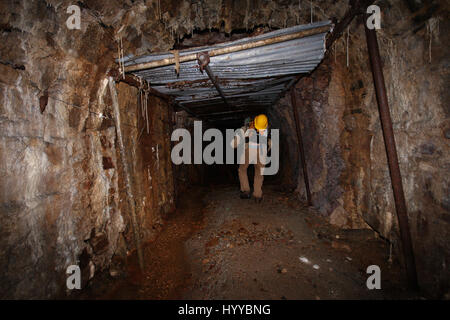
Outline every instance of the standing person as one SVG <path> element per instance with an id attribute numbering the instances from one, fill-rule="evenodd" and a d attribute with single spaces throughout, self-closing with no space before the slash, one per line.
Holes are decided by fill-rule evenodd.
<path id="1" fill-rule="evenodd" d="M 254 186 L 253 195 L 255 202 L 260 203 L 262 200 L 262 187 L 264 178 L 262 171 L 265 165 L 265 162 L 260 153 L 261 144 L 260 137 L 263 136 L 267 138 L 267 153 L 270 149 L 271 141 L 268 137 L 268 119 L 264 113 L 256 116 L 252 122 L 251 119 L 247 118 L 243 127 L 241 128 L 244 133 L 245 141 L 240 141 L 242 137 L 236 134 L 230 145 L 235 148 L 241 143 L 245 143 L 244 153 L 240 155 L 240 163 L 238 171 L 240 184 L 240 199 L 250 199 L 251 195 L 247 172 L 248 166 L 252 163 L 255 167 Z M 257 155 L 257 159 L 250 159 L 250 155 Z M 250 149 L 256 149 L 254 153 L 249 152 Z"/>

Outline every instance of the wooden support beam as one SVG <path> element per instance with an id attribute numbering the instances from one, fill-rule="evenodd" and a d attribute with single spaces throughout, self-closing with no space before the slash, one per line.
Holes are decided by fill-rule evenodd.
<path id="1" fill-rule="evenodd" d="M 300 157 L 304 179 L 305 186 L 308 206 L 312 206 L 312 199 L 310 190 L 308 174 L 307 169 L 303 143 L 302 139 L 302 135 L 299 117 L 297 107 L 297 101 L 295 93 L 295 87 L 291 91 L 291 103 L 294 115 L 297 135 L 298 144 Z"/>
<path id="2" fill-rule="evenodd" d="M 150 86 L 146 80 L 141 80 L 143 81 L 145 90 L 148 90 L 150 94 L 158 97 L 165 100 L 169 103 L 185 111 L 190 115 L 194 117 L 199 118 L 199 116 L 188 107 L 182 105 L 176 102 L 174 98 L 168 95 L 162 93 L 150 87 Z M 141 82 L 139 81 L 139 77 L 131 74 L 126 74 L 123 77 L 120 73 L 118 69 L 112 69 L 106 74 L 113 78 L 117 82 L 123 82 L 129 85 L 137 88 L 141 88 Z"/>
<path id="3" fill-rule="evenodd" d="M 395 204 L 403 252 L 405 260 L 408 282 L 411 289 L 418 290 L 418 284 L 415 260 L 414 255 L 408 219 L 407 210 L 400 169 L 399 166 L 397 152 L 386 90 L 384 77 L 382 67 L 382 61 L 380 56 L 376 33 L 375 29 L 369 30 L 365 24 L 365 30 L 368 50 L 378 105 L 380 119 L 384 140 Z"/>
<path id="4" fill-rule="evenodd" d="M 125 181 L 127 198 L 131 215 L 132 226 L 138 258 L 138 260 L 141 271 L 144 271 L 144 260 L 141 243 L 140 237 L 139 226 L 137 220 L 135 208 L 135 203 L 131 187 L 131 182 L 130 173 L 126 156 L 121 129 L 120 110 L 119 106 L 117 93 L 114 79 L 111 77 L 108 78 L 110 92 L 112 100 L 113 110 L 115 122 L 116 131 L 118 143 L 121 159 L 124 171 L 124 179 Z"/>
<path id="5" fill-rule="evenodd" d="M 124 78 L 117 69 L 112 69 L 106 74 L 111 77 L 116 81 L 114 82 L 123 82 L 131 86 L 135 87 L 139 89 L 141 87 L 141 83 L 138 77 L 134 75 L 130 74 L 125 74 Z M 170 96 L 162 93 L 150 87 L 146 80 L 142 80 L 142 84 L 144 89 L 149 91 L 149 93 L 153 95 L 169 101 L 173 100 L 174 99 Z"/>

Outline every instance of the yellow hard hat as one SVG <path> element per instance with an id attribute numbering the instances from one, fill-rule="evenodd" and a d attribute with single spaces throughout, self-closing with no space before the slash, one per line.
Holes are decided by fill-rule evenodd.
<path id="1" fill-rule="evenodd" d="M 268 126 L 268 119 L 266 115 L 264 114 L 259 114 L 261 115 L 256 116 L 254 120 L 254 124 L 256 129 L 259 130 L 265 130 Z"/>

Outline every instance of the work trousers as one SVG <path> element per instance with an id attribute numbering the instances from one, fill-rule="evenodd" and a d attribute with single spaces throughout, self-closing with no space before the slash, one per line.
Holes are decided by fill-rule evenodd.
<path id="1" fill-rule="evenodd" d="M 239 165 L 238 174 L 239 172 L 240 187 L 241 192 L 250 192 L 250 188 L 249 183 L 247 171 L 250 164 L 248 153 L 248 148 L 246 145 L 245 152 L 245 162 Z M 257 163 L 254 163 L 255 168 L 254 183 L 254 187 L 253 196 L 256 198 L 262 198 L 262 188 L 264 177 L 262 173 L 262 169 L 266 166 L 260 162 L 259 155 Z"/>

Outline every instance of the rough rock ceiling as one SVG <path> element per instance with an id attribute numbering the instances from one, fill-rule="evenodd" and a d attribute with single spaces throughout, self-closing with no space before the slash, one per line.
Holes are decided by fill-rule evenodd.
<path id="1" fill-rule="evenodd" d="M 207 47 L 199 47 L 179 51 L 179 74 L 175 70 L 175 56 L 173 52 L 146 55 L 138 57 L 128 56 L 122 59 L 126 70 L 147 81 L 151 87 L 166 95 L 172 96 L 177 104 L 192 111 L 200 117 L 212 120 L 242 117 L 249 113 L 261 112 L 266 108 L 274 104 L 281 95 L 299 75 L 313 71 L 323 58 L 326 50 L 325 42 L 326 34 L 333 28 L 330 20 L 311 24 L 296 26 L 238 40 Z M 210 53 L 209 70 L 219 89 L 214 84 L 206 71 L 201 72 L 197 59 L 186 59 L 204 52 Z M 217 55 L 213 52 L 224 51 L 241 46 L 251 45 L 256 42 L 261 43 L 258 47 Z M 225 99 L 220 95 L 219 90 L 223 92 Z"/>

